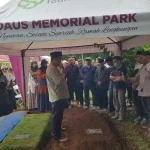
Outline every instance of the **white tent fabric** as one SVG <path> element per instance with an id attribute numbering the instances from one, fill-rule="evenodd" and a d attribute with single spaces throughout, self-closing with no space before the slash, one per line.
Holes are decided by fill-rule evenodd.
<path id="1" fill-rule="evenodd" d="M 29 56 L 37 56 L 48 55 L 50 51 L 55 51 L 61 49 L 64 54 L 78 54 L 85 53 L 96 52 L 99 50 L 93 47 L 94 43 L 100 44 L 104 44 L 109 50 L 114 51 L 116 55 L 120 55 L 120 50 L 122 50 L 146 44 L 149 44 L 150 34 L 150 8 L 150 0 L 110 0 L 112 1 L 104 0 L 36 0 L 12 0 L 4 6 L 0 8 L 0 54 L 6 55 L 10 55 L 21 56 L 23 65 L 25 65 L 23 70 L 23 77 L 24 83 L 27 78 L 28 74 Z"/>
<path id="2" fill-rule="evenodd" d="M 15 50 L 22 50 L 27 48 L 34 49 L 64 47 L 69 47 L 87 45 L 91 45 L 94 43 L 103 44 L 111 43 L 123 41 L 130 38 L 129 36 L 142 35 L 150 34 L 150 28 L 149 30 L 150 23 L 149 19 L 150 15 L 150 0 L 114 0 L 110 1 L 102 0 L 95 0 L 93 3 L 93 0 L 11 0 L 8 4 L 2 7 L 0 11 L 0 32 L 1 30 L 0 39 L 1 47 L 10 49 Z M 31 41 L 33 43 L 30 45 Z M 8 43 L 10 44 L 3 44 Z"/>

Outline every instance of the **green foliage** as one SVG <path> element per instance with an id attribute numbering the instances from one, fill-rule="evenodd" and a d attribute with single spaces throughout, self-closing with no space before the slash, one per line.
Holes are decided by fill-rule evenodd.
<path id="1" fill-rule="evenodd" d="M 138 47 L 123 51 L 122 55 L 123 59 L 123 63 L 127 68 L 128 66 L 129 76 L 134 76 L 134 69 L 136 62 L 136 53 L 139 49 L 140 50 L 150 51 L 150 44 L 148 45 L 140 46 Z"/>
<path id="2" fill-rule="evenodd" d="M 128 66 L 129 76 L 134 76 L 134 69 L 136 62 L 136 53 L 139 49 L 140 50 L 150 51 L 150 44 L 148 45 L 141 46 L 134 48 L 132 48 L 128 50 L 123 51 L 122 54 L 123 59 L 123 63 L 127 68 Z M 106 47 L 105 49 L 105 45 L 102 45 L 94 44 L 94 47 L 96 47 L 100 49 L 101 50 L 97 53 L 96 53 L 82 54 L 84 55 L 78 54 L 72 56 L 75 56 L 77 60 L 80 59 L 82 59 L 83 57 L 84 61 L 86 57 L 91 57 L 93 60 L 94 62 L 96 58 L 96 55 L 98 55 L 98 57 L 105 58 L 108 56 L 114 56 L 114 53 L 111 53 Z M 65 55 L 64 57 L 63 55 L 63 60 L 67 60 L 68 56 L 69 55 Z"/>
<path id="3" fill-rule="evenodd" d="M 106 48 L 105 49 L 105 45 L 99 45 L 95 44 L 94 47 L 96 47 L 100 49 L 98 53 L 94 53 L 82 54 L 69 55 L 65 55 L 61 58 L 64 60 L 67 60 L 69 56 L 73 56 L 76 57 L 77 61 L 78 59 L 82 59 L 85 60 L 86 57 L 91 57 L 93 61 L 94 60 L 95 61 L 97 57 L 97 56 L 102 58 L 106 58 L 108 56 L 114 56 L 114 53 L 110 51 Z"/>

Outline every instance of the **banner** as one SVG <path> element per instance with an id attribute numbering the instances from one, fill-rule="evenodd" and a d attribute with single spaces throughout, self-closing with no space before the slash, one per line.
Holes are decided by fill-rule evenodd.
<path id="1" fill-rule="evenodd" d="M 114 0 L 110 1 L 106 0 L 89 0 L 11 0 L 11 2 L 0 11 L 1 16 L 0 19 L 0 43 L 19 42 L 51 41 L 66 40 L 72 40 L 79 39 L 92 38 L 122 36 L 145 35 L 150 34 L 150 8 L 150 1 L 148 0 L 131 0 Z M 38 16 L 36 12 L 40 12 Z"/>
<path id="2" fill-rule="evenodd" d="M 11 63 L 12 69 L 14 73 L 18 87 L 19 87 L 19 90 L 22 96 L 23 96 L 22 84 L 22 80 L 21 76 L 22 78 L 21 69 L 20 57 L 16 56 L 9 56 L 10 61 Z"/>

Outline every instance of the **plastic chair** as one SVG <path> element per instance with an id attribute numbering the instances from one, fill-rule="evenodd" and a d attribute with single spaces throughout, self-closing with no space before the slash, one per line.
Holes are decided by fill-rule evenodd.
<path id="1" fill-rule="evenodd" d="M 16 86 L 13 86 L 14 91 L 16 95 L 15 97 L 16 99 L 16 103 L 21 107 L 23 104 L 22 97 L 19 91 L 18 85 L 14 85 Z"/>

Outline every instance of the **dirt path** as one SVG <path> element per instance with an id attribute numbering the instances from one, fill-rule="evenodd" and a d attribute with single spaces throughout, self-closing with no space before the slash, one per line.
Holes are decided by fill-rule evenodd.
<path id="1" fill-rule="evenodd" d="M 66 109 L 64 116 L 63 125 L 65 125 L 65 126 L 67 130 L 63 134 L 63 135 L 67 136 L 69 140 L 65 143 L 61 144 L 56 142 L 52 139 L 50 139 L 49 143 L 47 146 L 46 150 L 128 150 L 128 148 L 125 142 L 120 139 L 113 125 L 106 121 L 104 117 L 94 111 L 85 111 L 84 109 L 80 108 L 75 108 L 71 109 Z M 93 129 L 93 128 L 97 129 L 102 129 L 103 133 L 102 135 L 86 135 L 85 129 Z"/>

